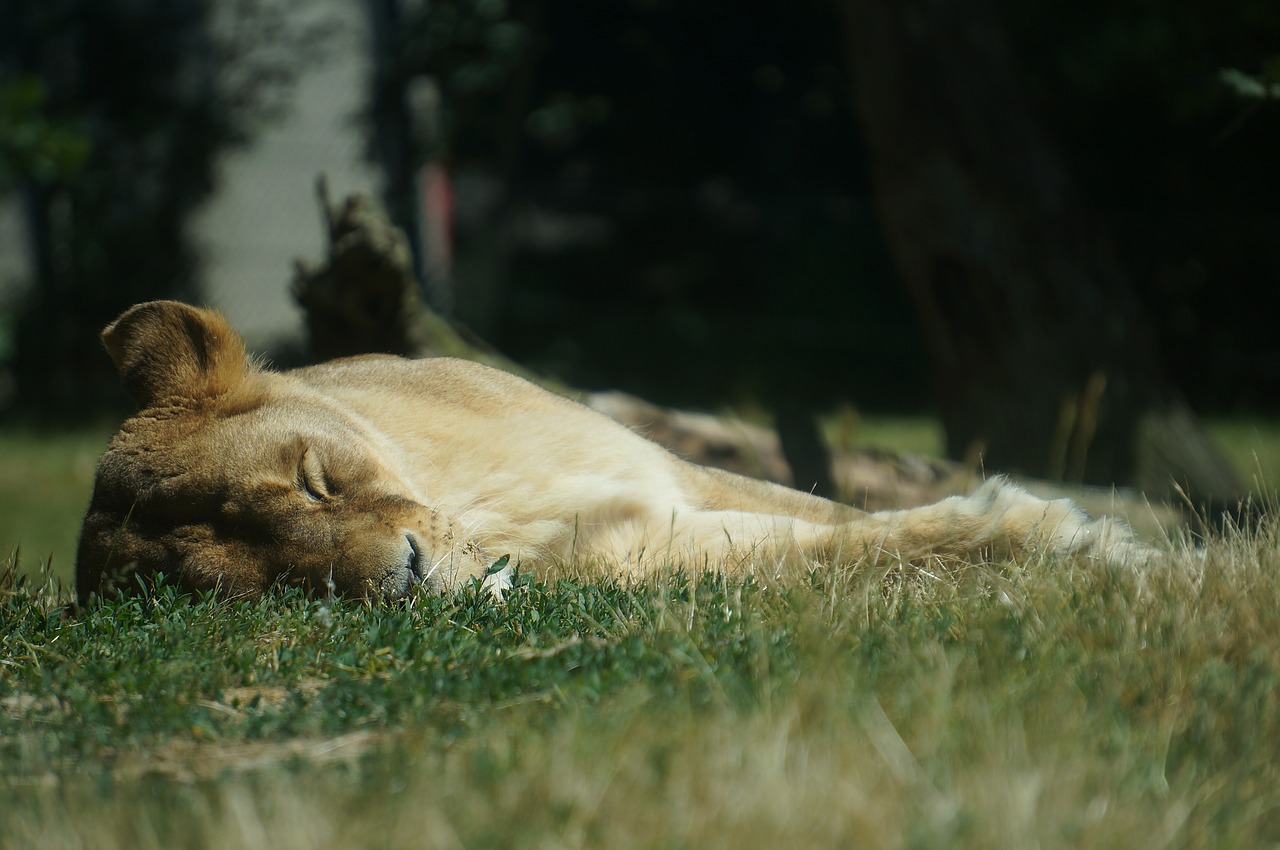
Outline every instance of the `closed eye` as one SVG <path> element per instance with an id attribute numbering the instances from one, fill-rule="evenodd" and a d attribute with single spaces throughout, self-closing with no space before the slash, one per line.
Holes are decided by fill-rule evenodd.
<path id="1" fill-rule="evenodd" d="M 299 483 L 302 491 L 307 498 L 315 502 L 326 502 L 328 497 L 312 485 L 304 476 Z"/>
<path id="2" fill-rule="evenodd" d="M 315 452 L 308 448 L 303 454 L 299 461 L 298 468 L 298 485 L 307 498 L 316 502 L 325 502 L 330 500 L 332 493 L 325 476 L 323 466 Z"/>

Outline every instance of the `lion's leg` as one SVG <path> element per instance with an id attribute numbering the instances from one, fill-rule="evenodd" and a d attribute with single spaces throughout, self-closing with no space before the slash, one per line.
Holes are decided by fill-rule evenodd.
<path id="1" fill-rule="evenodd" d="M 839 559 L 849 561 L 890 557 L 907 561 L 929 556 L 972 557 L 982 555 L 1021 558 L 1035 553 L 1058 554 L 1085 552 L 1117 562 L 1143 561 L 1150 552 L 1134 542 L 1126 528 L 1109 520 L 1092 520 L 1068 500 L 1044 501 L 1000 479 L 993 479 L 968 497 L 953 497 L 920 508 L 864 514 L 844 523 L 822 524 L 785 515 L 722 510 L 691 511 L 666 518 L 620 524 L 602 532 L 593 542 L 590 554 L 637 571 L 669 563 L 727 568 L 796 554 L 809 560 Z"/>

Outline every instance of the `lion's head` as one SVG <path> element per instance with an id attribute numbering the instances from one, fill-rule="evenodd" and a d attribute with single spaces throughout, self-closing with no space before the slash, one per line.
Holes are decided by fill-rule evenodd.
<path id="1" fill-rule="evenodd" d="M 216 589 L 230 595 L 252 598 L 278 582 L 378 598 L 399 598 L 431 572 L 437 517 L 419 500 L 370 425 L 294 377 L 261 370 L 247 358 L 243 343 L 218 313 L 175 302 L 154 302 L 132 308 L 103 331 L 104 343 L 139 411 L 125 422 L 98 464 L 92 499 L 82 529 L 77 558 L 77 588 L 82 601 L 109 588 L 130 589 L 160 573 L 188 590 Z"/>

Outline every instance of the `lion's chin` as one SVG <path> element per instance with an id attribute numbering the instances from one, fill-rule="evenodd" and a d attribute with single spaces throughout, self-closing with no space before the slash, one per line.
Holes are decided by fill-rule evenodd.
<path id="1" fill-rule="evenodd" d="M 411 534 L 404 534 L 404 548 L 400 562 L 386 569 L 378 578 L 370 580 L 368 585 L 371 595 L 383 601 L 394 601 L 406 598 L 422 588 L 432 588 L 437 583 L 428 557 L 424 555 L 422 547 Z"/>

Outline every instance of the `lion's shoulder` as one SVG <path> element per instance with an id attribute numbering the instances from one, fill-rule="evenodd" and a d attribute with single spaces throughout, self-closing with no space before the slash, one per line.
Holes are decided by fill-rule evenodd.
<path id="1" fill-rule="evenodd" d="M 515 375 L 477 362 L 449 357 L 409 359 L 391 355 L 359 355 L 295 370 L 286 374 L 311 388 L 364 409 L 404 410 L 405 406 L 436 409 L 441 406 L 460 407 L 488 416 L 526 413 L 580 415 L 587 409 Z"/>

